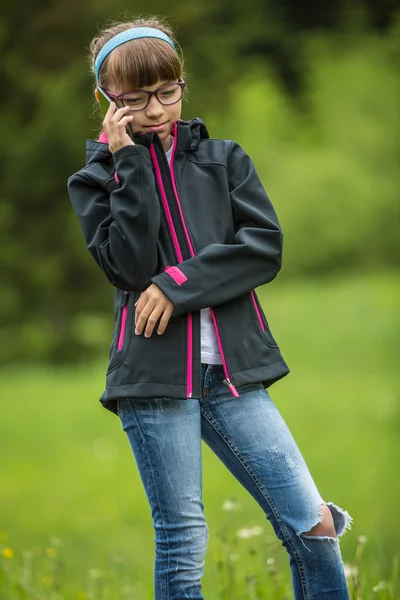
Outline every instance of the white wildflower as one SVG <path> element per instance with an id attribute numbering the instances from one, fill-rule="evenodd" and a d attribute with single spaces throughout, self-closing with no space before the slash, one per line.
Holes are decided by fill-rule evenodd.
<path id="1" fill-rule="evenodd" d="M 360 535 L 358 538 L 358 544 L 361 545 L 365 545 L 367 541 L 367 537 L 364 535 Z"/>
<path id="2" fill-rule="evenodd" d="M 239 506 L 237 502 L 233 499 L 228 499 L 224 501 L 221 508 L 225 511 L 229 511 L 238 510 Z"/>
<path id="3" fill-rule="evenodd" d="M 358 574 L 358 568 L 355 566 L 350 565 L 348 564 L 344 564 L 344 572 L 346 579 L 347 579 L 353 576 L 357 576 Z"/>
<path id="4" fill-rule="evenodd" d="M 377 585 L 373 587 L 373 592 L 378 592 L 382 590 L 386 589 L 387 585 L 387 582 L 383 580 L 381 580 Z"/>
<path id="5" fill-rule="evenodd" d="M 245 528 L 241 529 L 237 532 L 237 536 L 242 539 L 248 539 L 257 536 L 261 535 L 263 531 L 263 527 L 256 526 L 252 528 Z"/>

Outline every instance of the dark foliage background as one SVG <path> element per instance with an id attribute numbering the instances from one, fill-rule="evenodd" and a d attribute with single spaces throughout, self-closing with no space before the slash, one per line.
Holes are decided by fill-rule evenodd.
<path id="1" fill-rule="evenodd" d="M 238 0 L 202 1 L 172 0 L 168 3 L 152 0 L 151 13 L 164 15 L 176 30 L 185 56 L 189 92 L 183 116 L 204 118 L 212 136 L 237 139 L 253 157 L 282 222 L 285 235 L 285 263 L 280 278 L 324 277 L 337 271 L 383 269 L 397 264 L 399 253 L 398 223 L 399 91 L 398 75 L 400 18 L 398 2 L 377 0 L 335 2 L 251 0 L 245 3 Z M 0 362 L 36 361 L 61 362 L 93 357 L 109 343 L 112 291 L 87 252 L 66 191 L 67 176 L 84 165 L 84 139 L 97 137 L 100 123 L 93 99 L 93 85 L 86 56 L 90 40 L 105 21 L 146 13 L 149 3 L 138 0 L 134 13 L 126 2 L 105 0 L 36 1 L 2 4 L 0 19 L 1 66 L 0 125 L 2 143 L 0 147 L 0 259 L 1 279 L 0 302 Z"/>

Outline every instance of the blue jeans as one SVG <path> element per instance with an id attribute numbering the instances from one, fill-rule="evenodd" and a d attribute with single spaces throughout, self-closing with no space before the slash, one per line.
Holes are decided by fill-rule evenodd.
<path id="1" fill-rule="evenodd" d="M 348 600 L 348 595 L 338 538 L 305 535 L 320 521 L 320 512 L 323 501 L 295 442 L 273 402 L 261 383 L 246 385 L 239 389 L 240 398 L 234 398 L 223 382 L 224 376 L 222 366 L 202 364 L 203 394 L 202 399 L 146 398 L 127 398 L 118 400 L 118 413 L 132 448 L 151 509 L 156 543 L 155 570 L 155 600 L 203 600 L 201 582 L 207 545 L 208 531 L 203 512 L 201 442 L 202 438 L 261 507 L 289 555 L 295 599 Z M 331 503 L 327 503 L 332 514 L 337 536 L 341 536 L 352 520 L 346 512 Z"/>

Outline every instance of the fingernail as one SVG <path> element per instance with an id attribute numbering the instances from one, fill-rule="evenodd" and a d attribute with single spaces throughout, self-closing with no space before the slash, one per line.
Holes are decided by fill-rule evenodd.
<path id="1" fill-rule="evenodd" d="M 135 328 L 135 333 L 136 335 L 140 335 L 139 331 Z"/>
<path id="2" fill-rule="evenodd" d="M 145 332 L 145 337 L 148 338 L 150 337 L 150 334 L 146 333 Z"/>

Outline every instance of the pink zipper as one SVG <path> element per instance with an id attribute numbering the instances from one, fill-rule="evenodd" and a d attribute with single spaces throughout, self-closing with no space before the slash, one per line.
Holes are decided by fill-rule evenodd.
<path id="1" fill-rule="evenodd" d="M 168 204 L 165 191 L 162 180 L 161 173 L 154 148 L 153 144 L 151 144 L 150 149 L 150 153 L 155 167 L 157 180 L 160 190 L 163 204 L 166 215 L 167 220 L 172 236 L 175 248 L 178 258 L 179 262 L 183 262 L 183 259 L 175 229 L 174 227 L 172 218 Z"/>
<path id="2" fill-rule="evenodd" d="M 178 207 L 182 223 L 187 241 L 192 257 L 195 255 L 195 252 L 190 239 L 189 235 L 184 218 L 178 194 L 177 189 L 174 171 L 174 164 L 176 151 L 177 131 L 177 122 L 175 122 L 174 127 L 173 134 L 174 140 L 173 144 L 173 148 L 170 165 L 170 169 L 172 184 Z"/>
<path id="3" fill-rule="evenodd" d="M 174 164 L 176 151 L 177 133 L 177 123 L 175 121 L 173 133 L 174 140 L 170 166 L 171 180 L 185 234 L 192 258 L 195 254 L 195 251 L 191 242 L 184 218 L 183 213 L 178 194 L 174 171 Z M 228 386 L 234 397 L 239 397 L 239 394 L 230 380 L 226 359 L 223 348 L 221 338 L 213 309 L 210 308 L 212 318 L 223 365 L 225 377 L 224 383 Z M 189 366 L 189 351 L 192 356 L 192 316 L 189 312 L 188 317 L 190 316 L 190 327 L 188 331 L 188 374 L 190 371 L 190 375 L 192 378 L 192 370 Z M 192 361 L 190 357 L 190 365 Z"/>
<path id="4" fill-rule="evenodd" d="M 192 374 L 193 364 L 193 326 L 192 313 L 188 313 L 188 321 L 187 344 L 187 397 L 190 398 L 192 397 L 193 389 L 193 378 Z"/>
<path id="5" fill-rule="evenodd" d="M 128 309 L 128 301 L 127 303 L 128 295 L 129 292 L 124 291 L 125 296 L 124 298 L 125 304 L 123 307 L 122 313 L 120 330 L 119 335 L 117 349 L 119 351 L 123 348 L 124 342 L 125 333 L 127 317 Z"/>
<path id="6" fill-rule="evenodd" d="M 174 226 L 162 180 L 161 172 L 159 166 L 155 150 L 153 144 L 150 147 L 150 152 L 155 168 L 157 181 L 160 189 L 163 204 L 167 220 L 173 240 L 179 263 L 183 262 L 183 258 Z M 187 354 L 187 398 L 191 398 L 193 393 L 193 386 L 192 365 L 193 359 L 192 355 L 193 351 L 193 335 L 192 330 L 193 326 L 192 319 L 192 314 L 188 312 L 188 323 L 187 346 L 188 347 Z"/>
<path id="7" fill-rule="evenodd" d="M 254 291 L 252 289 L 251 292 L 252 298 L 254 306 L 254 307 L 256 311 L 259 322 L 263 332 L 264 330 L 265 332 L 265 326 L 262 319 L 257 303 L 255 297 Z"/>
<path id="8" fill-rule="evenodd" d="M 239 393 L 237 391 L 235 387 L 230 380 L 226 360 L 222 346 L 222 342 L 215 316 L 214 311 L 211 307 L 210 311 L 214 325 L 215 330 L 218 344 L 221 356 L 223 362 L 223 366 L 225 377 L 224 383 L 228 386 L 234 397 L 239 397 Z"/>

